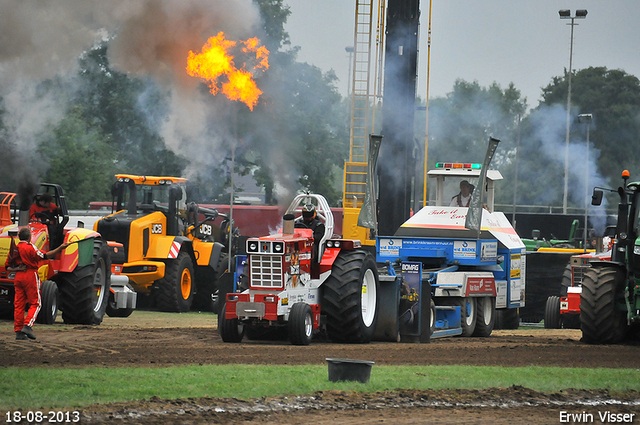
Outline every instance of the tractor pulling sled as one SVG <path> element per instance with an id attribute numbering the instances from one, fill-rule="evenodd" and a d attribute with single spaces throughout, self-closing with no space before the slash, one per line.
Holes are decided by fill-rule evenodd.
<path id="1" fill-rule="evenodd" d="M 17 243 L 18 228 L 29 226 L 32 236 L 31 242 L 41 251 L 47 252 L 66 242 L 73 243 L 52 259 L 42 260 L 38 271 L 41 281 L 41 308 L 37 321 L 44 324 L 52 324 L 56 319 L 59 308 L 62 312 L 62 318 L 65 323 L 95 325 L 100 324 L 108 307 L 109 300 L 116 296 L 122 301 L 135 303 L 135 299 L 131 300 L 131 293 L 126 294 L 125 283 L 120 280 L 112 287 L 112 276 L 110 248 L 100 234 L 90 229 L 65 227 L 69 219 L 66 203 L 62 188 L 58 185 L 43 183 L 40 187 L 36 199 L 44 193 L 50 194 L 58 212 L 39 212 L 30 217 L 29 210 L 31 199 L 19 199 L 21 205 L 16 204 L 16 193 L 0 192 L 0 303 L 4 306 L 12 306 L 14 297 L 14 273 L 7 272 L 5 263 L 12 243 Z"/>
<path id="2" fill-rule="evenodd" d="M 274 235 L 248 239 L 246 243 L 247 255 L 243 282 L 235 292 L 227 294 L 226 302 L 219 316 L 218 330 L 224 342 L 240 342 L 246 333 L 250 337 L 268 329 L 284 330 L 293 345 L 308 345 L 316 332 L 323 330 L 333 342 L 364 343 L 374 340 L 427 342 L 431 337 L 460 335 L 489 337 L 495 324 L 497 311 L 517 321 L 517 308 L 524 306 L 525 280 L 525 246 L 502 213 L 493 212 L 493 182 L 501 177 L 497 170 L 487 173 L 486 184 L 480 185 L 480 200 L 486 197 L 488 209 L 481 209 L 481 231 L 477 233 L 464 227 L 468 207 L 450 207 L 444 192 L 445 183 L 480 177 L 480 166 L 460 168 L 456 165 L 433 170 L 428 176 L 436 178 L 437 187 L 436 205 L 424 207 L 400 227 L 394 236 L 375 238 L 375 254 L 357 238 L 338 238 L 333 235 L 333 215 L 324 197 L 316 194 L 297 195 L 285 213 L 282 231 Z M 309 203 L 314 205 L 319 219 L 324 222 L 325 232 L 317 245 L 311 229 L 295 228 L 294 215 Z M 350 219 L 345 209 L 345 223 Z"/>

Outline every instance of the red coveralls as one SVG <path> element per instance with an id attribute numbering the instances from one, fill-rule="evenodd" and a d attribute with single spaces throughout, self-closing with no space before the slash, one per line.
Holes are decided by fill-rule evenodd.
<path id="1" fill-rule="evenodd" d="M 32 327 L 36 319 L 41 306 L 40 287 L 40 280 L 37 272 L 40 260 L 45 258 L 45 254 L 43 253 L 30 243 L 26 241 L 19 241 L 17 246 L 20 253 L 21 260 L 27 267 L 25 271 L 20 271 L 16 272 L 14 282 L 15 295 L 14 308 L 14 330 L 17 332 L 21 331 L 24 325 Z M 25 319 L 25 311 L 26 303 L 30 305 Z"/>
<path id="2" fill-rule="evenodd" d="M 30 208 L 29 215 L 30 219 L 33 219 L 35 214 L 39 212 L 48 212 L 55 213 L 58 209 L 58 208 L 54 203 L 50 203 L 48 207 L 41 207 L 38 203 L 33 203 Z"/>

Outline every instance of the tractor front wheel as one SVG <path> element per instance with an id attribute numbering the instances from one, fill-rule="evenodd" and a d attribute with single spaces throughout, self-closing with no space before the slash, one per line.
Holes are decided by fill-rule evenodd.
<path id="1" fill-rule="evenodd" d="M 556 296 L 550 296 L 547 300 L 545 309 L 544 324 L 545 329 L 561 329 L 560 304 L 560 297 Z"/>
<path id="2" fill-rule="evenodd" d="M 51 280 L 45 280 L 41 286 L 41 309 L 35 322 L 43 324 L 53 324 L 56 319 L 58 311 L 58 288 L 56 283 Z"/>
<path id="3" fill-rule="evenodd" d="M 242 341 L 244 334 L 244 328 L 243 324 L 239 322 L 237 318 L 232 319 L 228 319 L 225 317 L 226 313 L 226 302 L 218 316 L 218 330 L 221 337 L 224 342 L 231 342 L 236 343 Z"/>
<path id="4" fill-rule="evenodd" d="M 165 276 L 156 282 L 157 290 L 156 298 L 157 302 L 157 306 L 159 310 L 169 312 L 188 312 L 192 305 L 195 289 L 193 280 L 194 274 L 193 262 L 187 252 L 181 251 L 175 260 L 166 260 Z"/>
<path id="5" fill-rule="evenodd" d="M 293 345 L 309 345 L 313 335 L 313 313 L 311 307 L 305 303 L 300 302 L 294 304 L 291 309 L 289 314 L 288 331 L 289 339 Z"/>
<path id="6" fill-rule="evenodd" d="M 599 268 L 590 268 L 585 272 L 582 287 L 580 307 L 580 317 L 582 333 L 584 342 L 592 344 L 618 343 L 624 339 L 627 329 L 626 313 L 616 309 L 616 301 L 624 287 L 625 281 L 625 275 L 621 269 L 614 267 L 601 267 Z"/>
<path id="7" fill-rule="evenodd" d="M 331 340 L 338 342 L 353 343 L 368 343 L 373 336 L 377 321 L 378 297 L 378 277 L 376 264 L 372 255 L 365 250 L 354 250 L 352 251 L 341 251 L 334 262 L 330 276 L 323 285 L 322 310 L 327 315 L 327 332 Z"/>

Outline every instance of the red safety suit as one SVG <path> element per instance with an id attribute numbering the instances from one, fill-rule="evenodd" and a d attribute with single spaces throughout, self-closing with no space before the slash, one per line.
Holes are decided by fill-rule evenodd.
<path id="1" fill-rule="evenodd" d="M 22 331 L 23 326 L 33 326 L 41 307 L 40 286 L 41 285 L 38 273 L 39 261 L 45 258 L 45 254 L 40 251 L 32 243 L 25 241 L 20 241 L 17 246 L 20 253 L 21 262 L 26 265 L 26 270 L 16 272 L 14 280 L 15 297 L 14 304 L 14 330 L 17 332 Z M 30 305 L 25 319 L 25 309 L 27 303 Z"/>
<path id="2" fill-rule="evenodd" d="M 35 214 L 41 212 L 45 212 L 56 213 L 59 209 L 54 203 L 50 203 L 47 207 L 43 207 L 38 204 L 39 203 L 35 203 L 33 204 L 32 204 L 29 211 L 29 215 L 30 219 L 33 219 Z"/>

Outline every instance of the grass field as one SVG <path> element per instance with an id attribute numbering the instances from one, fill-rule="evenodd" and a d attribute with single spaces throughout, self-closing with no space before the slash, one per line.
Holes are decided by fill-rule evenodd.
<path id="1" fill-rule="evenodd" d="M 68 369 L 34 368 L 8 368 L 0 370 L 0 410 L 19 409 L 73 408 L 99 403 L 121 402 L 145 399 L 155 396 L 165 399 L 196 397 L 231 397 L 246 399 L 266 396 L 310 394 L 322 390 L 349 390 L 367 392 L 400 389 L 477 389 L 518 385 L 540 391 L 551 392 L 569 388 L 588 389 L 608 389 L 612 394 L 628 390 L 640 390 L 640 369 L 629 369 L 533 367 L 517 368 L 497 367 L 445 366 L 373 366 L 370 381 L 365 384 L 354 382 L 328 382 L 327 366 L 316 365 L 298 366 L 204 365 L 160 368 L 90 368 Z"/>

